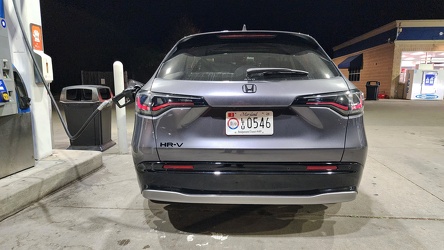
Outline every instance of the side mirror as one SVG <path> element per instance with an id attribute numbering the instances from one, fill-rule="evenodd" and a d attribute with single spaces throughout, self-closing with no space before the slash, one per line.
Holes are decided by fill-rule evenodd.
<path id="1" fill-rule="evenodd" d="M 135 102 L 135 97 L 138 91 L 143 87 L 142 83 L 131 79 L 131 80 L 128 81 L 128 87 L 119 94 L 113 97 L 113 102 L 120 108 L 122 108 L 130 104 Z M 125 101 L 124 104 L 120 105 L 119 101 L 124 98 Z"/>

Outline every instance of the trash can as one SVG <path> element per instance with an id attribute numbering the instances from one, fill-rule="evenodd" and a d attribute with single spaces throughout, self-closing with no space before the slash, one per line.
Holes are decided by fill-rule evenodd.
<path id="1" fill-rule="evenodd" d="M 85 85 L 76 85 L 63 88 L 60 97 L 60 102 L 64 110 L 68 129 L 72 135 L 78 132 L 85 122 L 103 101 L 113 97 L 111 89 L 105 86 Z M 115 142 L 111 140 L 111 107 L 107 107 L 96 115 L 78 138 L 70 141 L 70 146 L 68 149 L 104 151 L 116 144 Z"/>
<path id="2" fill-rule="evenodd" d="M 379 89 L 380 83 L 379 81 L 368 81 L 366 84 L 366 100 L 378 100 Z"/>

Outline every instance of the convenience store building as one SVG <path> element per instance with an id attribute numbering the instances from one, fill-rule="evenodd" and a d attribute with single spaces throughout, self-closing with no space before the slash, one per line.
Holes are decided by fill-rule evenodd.
<path id="1" fill-rule="evenodd" d="M 333 48 L 333 60 L 345 76 L 349 78 L 361 91 L 366 92 L 366 82 L 371 81 L 380 81 L 379 92 L 389 98 L 412 99 L 443 99 L 444 89 L 444 19 L 442 20 L 398 20 L 371 31 L 348 41 Z"/>

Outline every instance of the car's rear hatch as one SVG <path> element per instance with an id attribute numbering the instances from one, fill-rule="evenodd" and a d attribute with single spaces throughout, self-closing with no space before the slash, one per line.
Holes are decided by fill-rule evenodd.
<path id="1" fill-rule="evenodd" d="M 164 162 L 184 161 L 215 162 L 336 162 L 341 160 L 344 150 L 348 113 L 352 106 L 347 101 L 349 97 L 349 87 L 337 68 L 314 39 L 300 33 L 250 31 L 224 32 L 202 34 L 184 38 L 168 54 L 155 77 L 151 80 L 138 100 L 138 105 L 153 117 L 153 128 L 159 159 Z"/>
<path id="2" fill-rule="evenodd" d="M 328 107 L 299 105 L 295 103 L 296 97 L 318 94 L 344 92 L 349 90 L 341 76 L 332 79 L 314 80 L 280 81 L 261 81 L 249 82 L 245 81 L 227 82 L 184 81 L 155 79 L 151 88 L 152 94 L 201 97 L 206 103 L 197 107 L 174 107 L 159 115 L 155 116 L 153 123 L 158 155 L 161 161 L 168 162 L 179 161 L 226 162 L 330 162 L 340 161 L 343 153 L 347 123 L 348 118 Z M 238 117 L 239 126 L 250 126 L 253 135 L 248 133 L 231 135 L 228 121 L 230 115 Z M 258 119 L 255 124 L 251 119 L 247 125 L 247 117 L 241 122 L 238 116 L 242 111 L 253 116 L 259 111 L 272 112 L 272 120 L 265 121 Z M 268 125 L 272 127 L 272 133 L 267 135 L 253 134 Z M 254 84 L 255 93 L 244 93 L 246 84 Z M 254 126 L 260 127 L 255 131 Z"/>

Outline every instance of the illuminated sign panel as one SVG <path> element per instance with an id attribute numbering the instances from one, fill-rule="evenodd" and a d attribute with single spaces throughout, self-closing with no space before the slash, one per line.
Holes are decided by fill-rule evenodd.
<path id="1" fill-rule="evenodd" d="M 31 25 L 31 33 L 32 45 L 34 50 L 43 51 L 43 42 L 42 29 L 40 25 L 32 24 Z"/>

